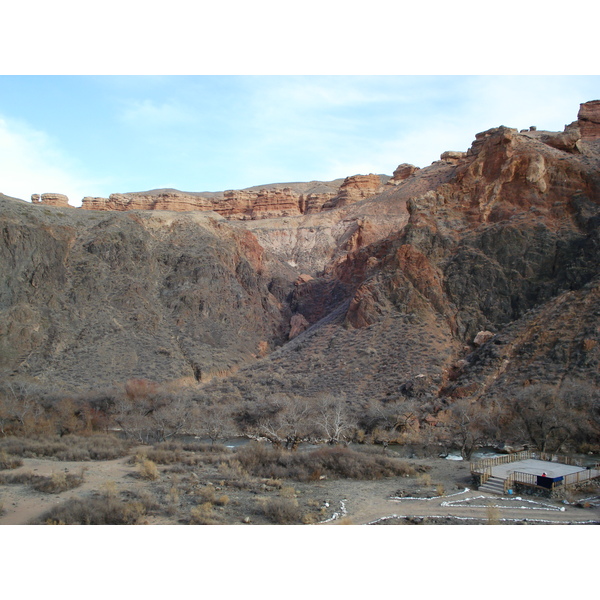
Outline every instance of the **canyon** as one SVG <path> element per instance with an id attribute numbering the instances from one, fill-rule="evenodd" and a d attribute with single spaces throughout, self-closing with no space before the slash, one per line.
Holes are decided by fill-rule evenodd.
<path id="1" fill-rule="evenodd" d="M 6 382 L 20 382 L 74 394 L 99 393 L 136 377 L 200 387 L 207 395 L 245 400 L 282 393 L 311 398 L 329 392 L 360 405 L 372 400 L 411 398 L 438 408 L 463 398 L 481 402 L 537 384 L 565 387 L 600 384 L 600 100 L 582 103 L 577 119 L 560 132 L 498 126 L 477 134 L 468 150 L 443 150 L 438 161 L 422 168 L 402 162 L 392 175 L 355 175 L 335 181 L 263 185 L 243 190 L 195 193 L 167 189 L 83 199 L 81 208 L 69 206 L 67 197 L 56 193 L 35 194 L 29 202 L 1 195 L 0 376 Z"/>

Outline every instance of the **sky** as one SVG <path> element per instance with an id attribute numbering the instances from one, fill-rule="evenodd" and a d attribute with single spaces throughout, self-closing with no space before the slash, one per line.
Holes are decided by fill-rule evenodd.
<path id="1" fill-rule="evenodd" d="M 357 174 L 390 173 L 404 161 L 425 168 L 445 150 L 467 150 L 478 132 L 501 125 L 523 129 L 532 125 L 556 132 L 577 118 L 579 103 L 600 98 L 600 76 L 420 75 L 196 75 L 4 75 L 0 77 L 0 192 L 26 200 L 34 193 L 56 192 L 67 194 L 72 205 L 80 205 L 83 196 L 99 196 L 169 187 L 185 191 L 218 191 L 271 183 L 335 179 Z"/>

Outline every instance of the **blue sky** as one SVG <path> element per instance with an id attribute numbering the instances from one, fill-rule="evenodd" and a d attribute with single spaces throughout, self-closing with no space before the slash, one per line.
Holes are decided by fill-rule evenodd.
<path id="1" fill-rule="evenodd" d="M 600 76 L 300 76 L 209 75 L 191 76 L 106 76 L 0 75 L 0 192 L 27 200 L 33 193 L 56 192 L 68 194 L 72 205 L 79 205 L 82 197 L 171 187 L 185 191 L 216 191 L 276 182 L 328 180 L 360 173 L 391 173 L 402 161 L 425 167 L 446 150 L 467 150 L 477 132 L 500 125 L 523 128 L 535 125 L 540 129 L 559 130 L 576 119 L 579 103 L 600 98 Z"/>

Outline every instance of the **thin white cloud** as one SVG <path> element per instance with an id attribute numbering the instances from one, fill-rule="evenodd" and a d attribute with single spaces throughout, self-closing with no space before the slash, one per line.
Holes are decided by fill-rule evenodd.
<path id="1" fill-rule="evenodd" d="M 81 204 L 81 199 L 91 191 L 97 183 L 78 175 L 76 161 L 65 155 L 45 132 L 37 130 L 22 122 L 7 119 L 0 116 L 0 191 L 6 195 L 29 201 L 33 193 L 60 193 L 68 196 L 71 204 L 76 206 Z"/>
<path id="2" fill-rule="evenodd" d="M 133 126 L 146 128 L 159 127 L 169 127 L 179 125 L 192 123 L 196 121 L 196 118 L 190 110 L 173 101 L 160 103 L 155 102 L 149 99 L 129 101 L 123 107 L 119 116 L 120 120 L 125 123 Z"/>

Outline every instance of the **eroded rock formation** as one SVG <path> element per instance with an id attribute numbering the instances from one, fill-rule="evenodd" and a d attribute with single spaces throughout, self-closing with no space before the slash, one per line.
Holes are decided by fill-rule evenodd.
<path id="1" fill-rule="evenodd" d="M 376 195 L 382 188 L 382 183 L 379 175 L 371 174 L 367 175 L 358 175 L 347 177 L 340 187 L 338 194 L 325 203 L 322 209 L 327 210 L 334 208 L 345 206 Z"/>
<path id="2" fill-rule="evenodd" d="M 61 207 L 70 207 L 67 195 L 56 193 L 43 193 L 42 195 L 34 194 L 30 197 L 33 204 L 38 204 Z"/>
<path id="3" fill-rule="evenodd" d="M 388 181 L 386 185 L 397 185 L 399 184 L 418 171 L 419 167 L 406 163 L 402 163 L 394 170 L 392 178 Z"/>
<path id="4" fill-rule="evenodd" d="M 600 100 L 594 100 L 580 105 L 577 122 L 581 135 L 582 140 L 587 141 L 594 141 L 600 139 Z"/>
<path id="5" fill-rule="evenodd" d="M 230 190 L 214 193 L 209 196 L 174 191 L 151 193 L 111 194 L 109 198 L 93 197 L 85 197 L 82 201 L 82 208 L 87 210 L 110 211 L 145 210 L 168 210 L 177 212 L 198 211 L 214 211 L 229 220 L 250 220 L 297 216 L 304 214 L 314 214 L 348 204 L 375 195 L 382 185 L 380 175 L 357 176 L 347 177 L 337 192 L 316 192 L 306 193 L 298 192 L 289 187 L 273 187 L 261 189 L 239 190 Z"/>

